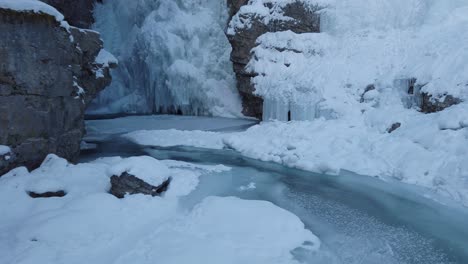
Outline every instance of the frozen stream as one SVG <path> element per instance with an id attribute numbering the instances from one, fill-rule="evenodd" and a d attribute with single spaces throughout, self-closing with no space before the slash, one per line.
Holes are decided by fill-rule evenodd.
<path id="1" fill-rule="evenodd" d="M 420 190 L 403 184 L 382 181 L 349 173 L 337 176 L 322 175 L 284 167 L 280 165 L 248 159 L 231 150 L 212 150 L 182 147 L 162 148 L 149 148 L 133 144 L 123 139 L 117 133 L 113 136 L 99 137 L 95 134 L 92 138 L 98 145 L 97 149 L 83 155 L 81 160 L 86 161 L 96 157 L 120 155 L 121 156 L 150 155 L 158 159 L 173 159 L 205 164 L 222 164 L 234 168 L 229 171 L 202 176 L 201 181 L 196 190 L 184 199 L 184 204 L 190 208 L 208 196 L 235 196 L 245 199 L 267 200 L 299 216 L 309 229 L 322 240 L 321 250 L 316 254 L 298 250 L 293 255 L 306 263 L 468 263 L 468 214 L 466 209 L 451 205 L 441 205 L 423 197 Z M 247 125 L 242 122 L 234 126 L 227 124 L 225 129 L 235 129 Z M 180 127 L 184 121 L 170 119 Z M 212 129 L 223 130 L 222 126 L 217 126 Z M 197 125 L 200 130 L 200 122 L 191 122 Z M 99 121 L 93 121 L 93 125 L 97 126 Z M 191 129 L 188 124 L 185 129 Z"/>

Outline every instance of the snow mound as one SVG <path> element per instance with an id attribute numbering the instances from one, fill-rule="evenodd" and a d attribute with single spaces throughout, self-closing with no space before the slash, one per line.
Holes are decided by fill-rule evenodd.
<path id="1" fill-rule="evenodd" d="M 294 215 L 268 202 L 260 201 L 249 201 L 231 197 L 222 198 L 218 197 L 208 197 L 195 207 L 189 215 L 179 220 L 159 227 L 149 236 L 142 241 L 128 254 L 119 259 L 118 263 L 128 263 L 129 261 L 141 263 L 153 263 L 155 258 L 161 263 L 226 263 L 226 259 L 230 263 L 299 263 L 293 259 L 290 251 L 301 246 L 306 242 L 308 250 L 317 250 L 321 242 L 309 231 L 304 228 L 304 224 Z M 154 250 L 155 247 L 162 251 Z"/>

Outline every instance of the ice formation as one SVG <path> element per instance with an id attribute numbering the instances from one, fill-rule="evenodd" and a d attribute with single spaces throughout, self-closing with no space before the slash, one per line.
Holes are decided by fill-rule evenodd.
<path id="1" fill-rule="evenodd" d="M 99 97 L 89 111 L 99 113 L 170 113 L 198 115 L 240 116 L 241 106 L 229 57 L 231 48 L 224 33 L 227 17 L 226 2 L 215 0 L 190 0 L 184 1 L 162 0 L 141 0 L 133 1 L 120 0 L 105 2 L 96 6 L 95 13 L 96 21 L 94 28 L 101 33 L 107 50 L 116 55 L 120 63 L 119 68 L 113 71 L 113 83 Z"/>

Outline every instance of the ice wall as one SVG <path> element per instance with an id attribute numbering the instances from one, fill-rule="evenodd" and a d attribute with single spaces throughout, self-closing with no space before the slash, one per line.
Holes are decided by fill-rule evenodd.
<path id="1" fill-rule="evenodd" d="M 106 0 L 97 5 L 95 10 L 96 22 L 93 28 L 102 33 L 106 48 L 118 57 L 120 65 L 113 73 L 113 83 L 96 100 L 89 111 L 96 113 L 181 113 L 189 115 L 209 115 L 232 116 L 240 115 L 241 105 L 235 86 L 235 81 L 229 57 L 231 49 L 224 32 L 227 18 L 227 9 L 225 1 L 213 0 Z"/>

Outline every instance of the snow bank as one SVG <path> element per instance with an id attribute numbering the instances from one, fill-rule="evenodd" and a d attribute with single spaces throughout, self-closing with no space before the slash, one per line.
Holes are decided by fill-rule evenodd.
<path id="1" fill-rule="evenodd" d="M 13 10 L 47 14 L 55 17 L 56 21 L 60 23 L 64 28 L 69 29 L 69 24 L 64 20 L 64 16 L 58 11 L 53 7 L 49 5 L 38 0 L 0 0 L 0 8 Z"/>
<path id="2" fill-rule="evenodd" d="M 297 247 L 301 247 L 306 240 L 309 244 L 308 250 L 316 250 L 320 245 L 319 240 L 309 231 L 304 229 L 302 222 L 294 215 L 268 202 L 260 201 L 247 201 L 232 197 L 221 198 L 217 197 L 208 197 L 195 207 L 190 214 L 180 220 L 157 227 L 154 232 L 139 243 L 127 254 L 120 258 L 117 263 L 135 262 L 140 263 L 154 263 L 155 258 L 160 263 L 205 263 L 209 264 L 230 263 L 299 263 L 292 258 L 290 251 Z"/>
<path id="3" fill-rule="evenodd" d="M 290 251 L 307 243 L 306 249 L 317 250 L 320 243 L 296 216 L 267 202 L 257 201 L 246 201 L 235 198 L 210 197 L 204 200 L 193 209 L 182 207 L 178 197 L 189 195 L 198 183 L 198 177 L 203 174 L 228 170 L 225 166 L 198 165 L 174 161 L 156 161 L 141 157 L 123 159 L 119 157 L 99 159 L 93 162 L 73 165 L 54 155 L 49 155 L 40 168 L 29 173 L 25 168 L 15 169 L 0 178 L 0 207 L 3 215 L 0 219 L 0 253 L 3 263 L 122 263 L 154 263 L 155 258 L 160 263 L 220 263 L 230 259 L 240 263 L 295 263 Z M 170 188 L 162 198 L 142 195 L 133 195 L 120 199 L 108 194 L 110 170 L 121 164 L 147 167 L 148 170 L 167 170 L 173 178 Z M 51 191 L 65 188 L 67 194 L 60 198 L 30 198 L 26 191 Z"/>
<path id="4" fill-rule="evenodd" d="M 280 163 L 287 166 L 328 174 L 338 174 L 343 170 L 351 171 L 364 175 L 374 176 L 384 179 L 394 179 L 407 183 L 422 186 L 462 203 L 468 206 L 468 151 L 465 147 L 468 143 L 468 108 L 466 104 L 461 104 L 437 113 L 425 115 L 403 108 L 394 108 L 393 104 L 385 107 L 386 111 L 375 109 L 368 110 L 358 119 L 337 119 L 329 120 L 322 118 L 309 122 L 267 122 L 253 127 L 244 132 L 232 133 L 219 133 L 196 131 L 138 131 L 125 136 L 141 145 L 164 146 L 188 146 L 220 149 L 224 147 L 235 149 L 244 155 L 252 158 Z M 386 132 L 397 121 L 401 123 L 401 127 L 391 133 Z"/>

